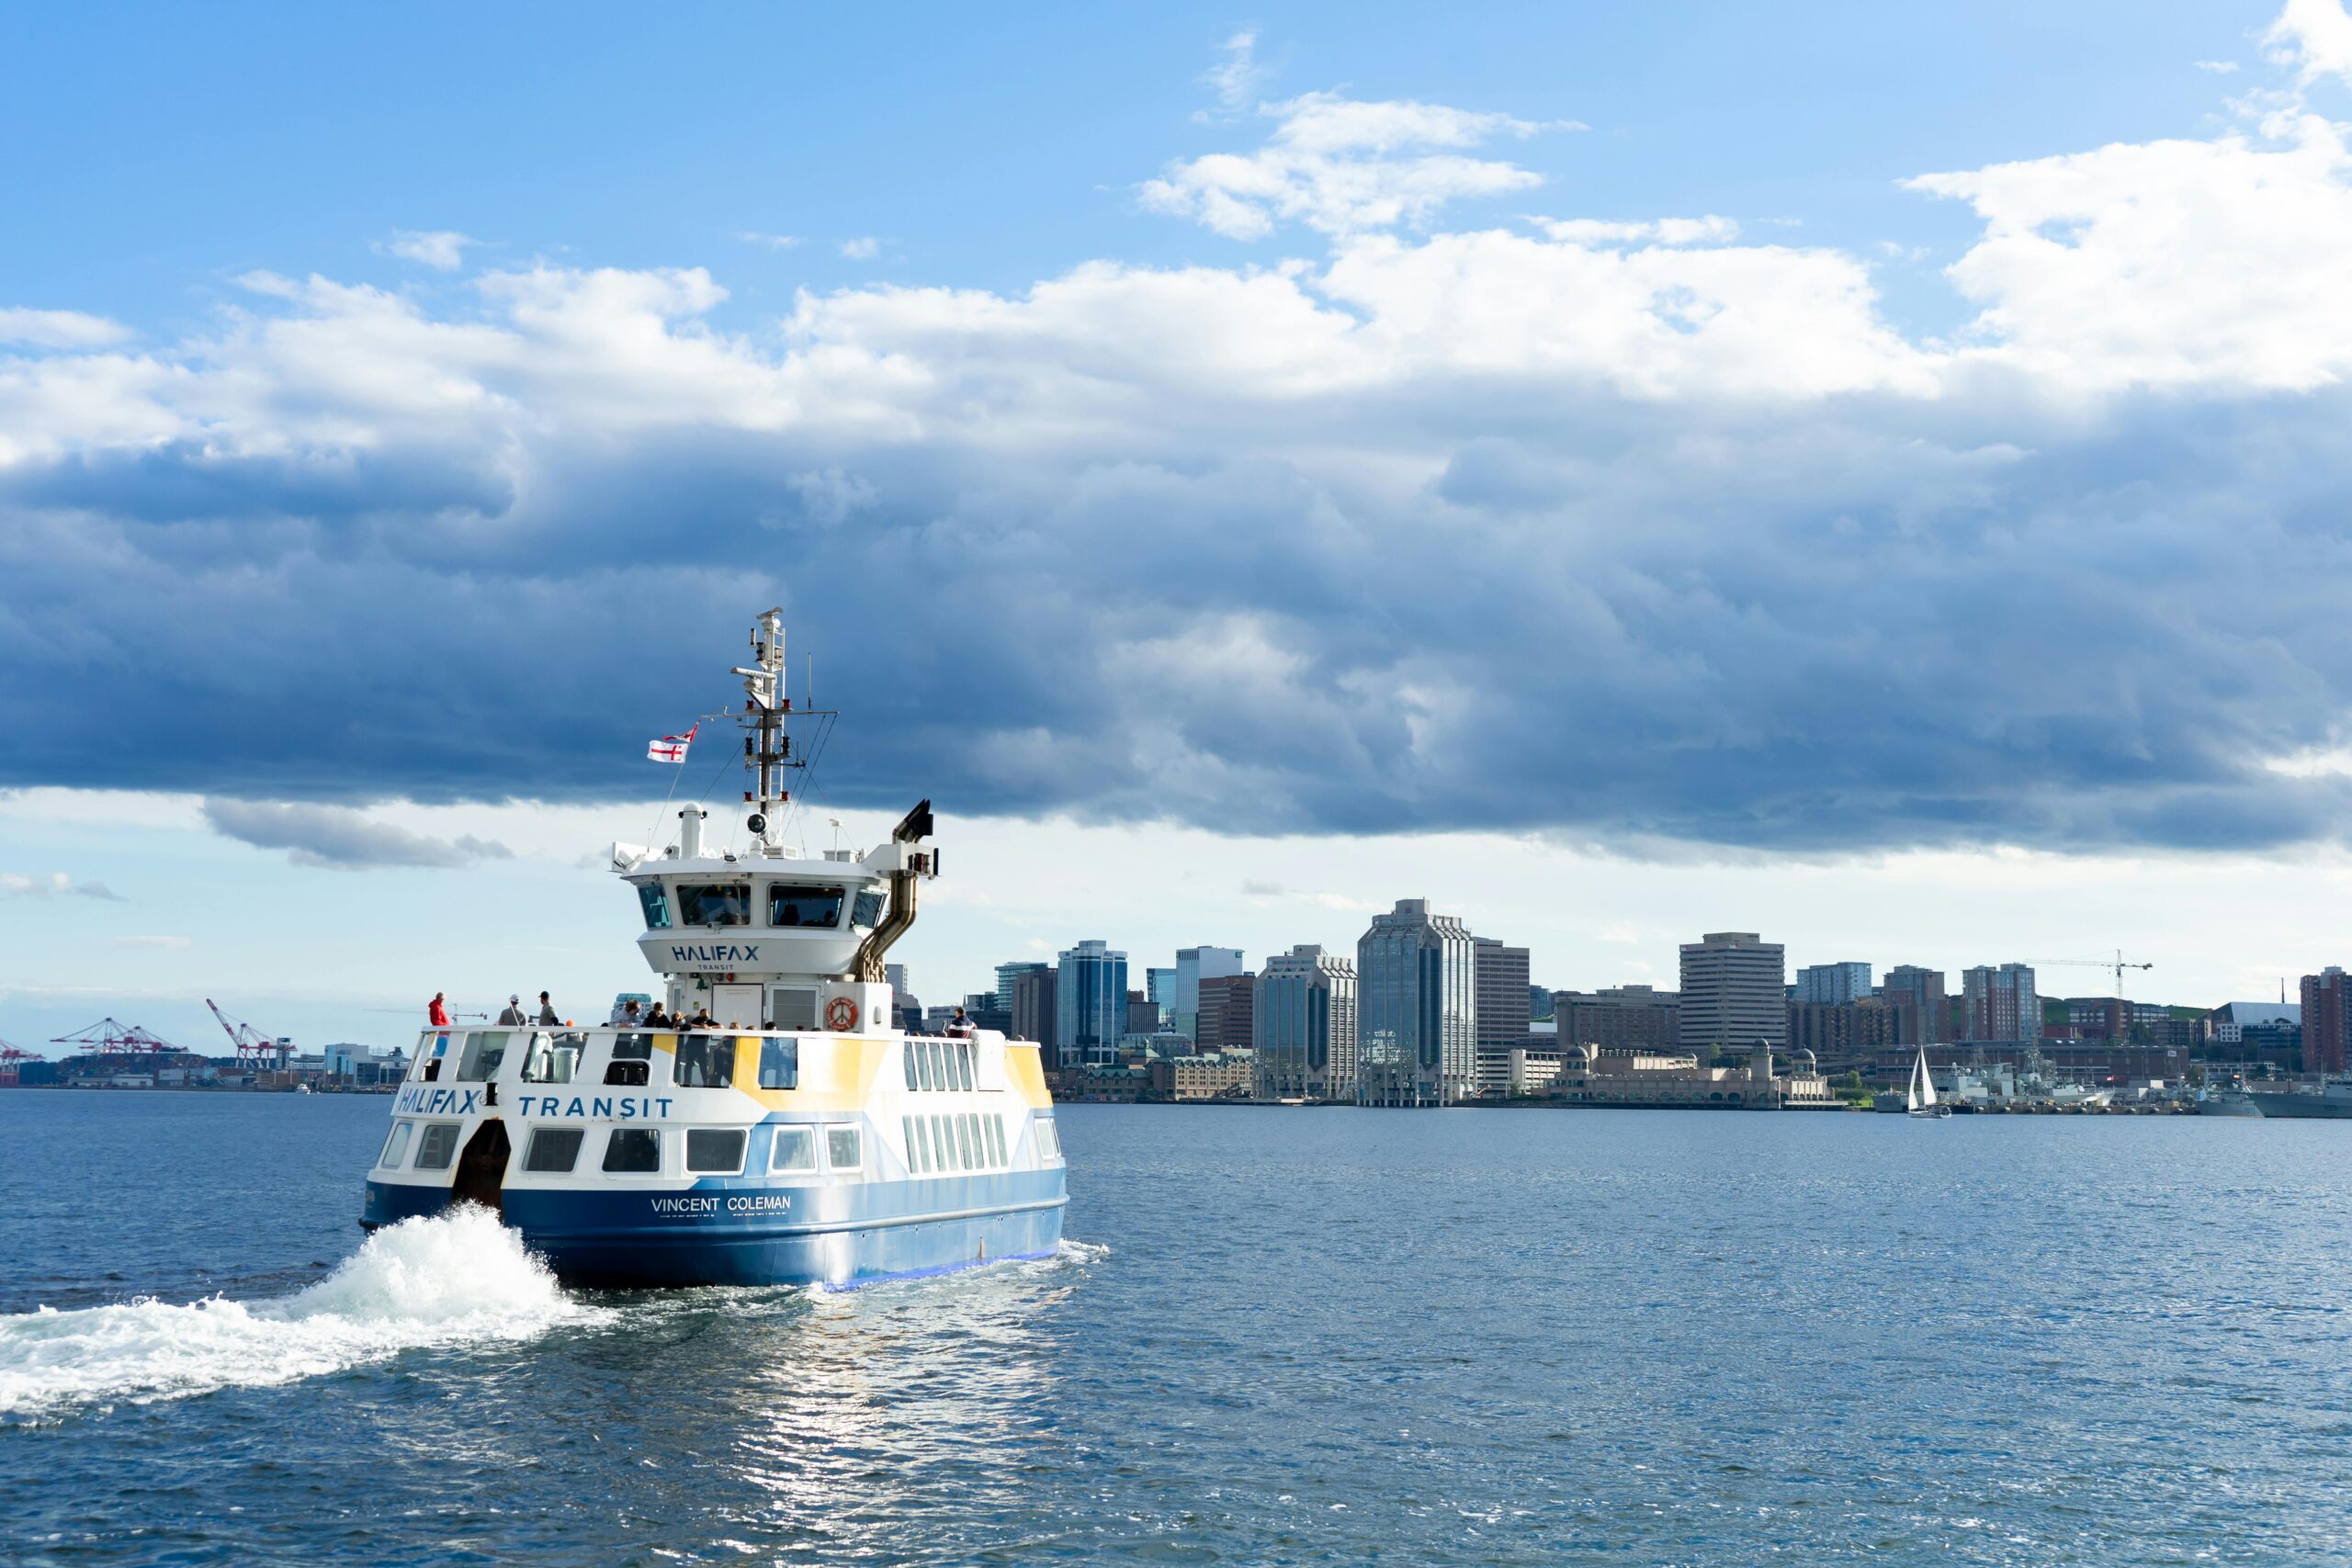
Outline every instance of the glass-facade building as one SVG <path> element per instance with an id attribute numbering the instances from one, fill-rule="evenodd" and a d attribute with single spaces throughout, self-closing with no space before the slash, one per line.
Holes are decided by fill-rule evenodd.
<path id="1" fill-rule="evenodd" d="M 1172 993 L 1163 1005 L 1170 1027 L 1198 1041 L 1199 1035 L 1199 983 L 1204 979 L 1239 976 L 1246 970 L 1242 950 L 1204 946 L 1178 950 Z"/>
<path id="2" fill-rule="evenodd" d="M 1253 1029 L 1253 1096 L 1261 1100 L 1353 1099 L 1355 1079 L 1357 979 L 1354 963 L 1316 945 L 1299 945 L 1286 954 L 1270 957 L 1255 983 Z"/>
<path id="3" fill-rule="evenodd" d="M 1087 940 L 1058 954 L 1056 991 L 1057 1026 L 1055 1041 L 1063 1070 L 1114 1065 L 1120 1038 L 1126 1032 L 1127 983 L 1126 954 L 1109 949 L 1103 941 Z"/>
<path id="4" fill-rule="evenodd" d="M 1016 982 L 1022 975 L 1046 972 L 1051 966 L 1037 961 L 1013 961 L 996 965 L 996 1007 L 1007 1010 L 1012 1010 Z"/>
<path id="5" fill-rule="evenodd" d="M 1470 1098 L 1476 1093 L 1476 996 L 1474 942 L 1457 917 L 1431 915 L 1425 899 L 1406 899 L 1389 914 L 1376 917 L 1358 945 L 1358 1038 L 1356 1102 L 1368 1106 L 1440 1106 Z"/>

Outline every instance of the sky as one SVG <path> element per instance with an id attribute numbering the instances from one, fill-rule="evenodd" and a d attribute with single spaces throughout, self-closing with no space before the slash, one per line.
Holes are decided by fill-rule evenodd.
<path id="1" fill-rule="evenodd" d="M 0 17 L 13 86 L 0 107 L 0 1037 L 33 1046 L 107 1012 L 199 1043 L 208 996 L 274 1033 L 395 1043 L 435 988 L 481 1006 L 548 986 L 585 1013 L 636 985 L 632 907 L 600 847 L 661 833 L 665 789 L 724 803 L 738 785 L 707 748 L 675 782 L 642 749 L 723 702 L 750 617 L 775 604 L 842 723 L 796 835 L 870 843 L 919 795 L 939 803 L 948 867 L 901 952 L 926 1001 L 986 986 L 992 964 L 1104 936 L 1143 968 L 1190 944 L 1351 946 L 1371 912 L 1421 896 L 1532 952 L 1545 984 L 1671 983 L 1678 941 L 1757 929 L 1805 962 L 1970 964 L 2128 953 L 2132 995 L 2211 1006 L 2335 961 L 2352 811 L 2345 371 L 2352 367 L 2352 23 L 2338 0 L 1973 4 L 1152 8 L 749 7 L 245 8 L 19 8 Z M 2101 991 L 2101 970 L 2051 964 L 2046 993 Z"/>

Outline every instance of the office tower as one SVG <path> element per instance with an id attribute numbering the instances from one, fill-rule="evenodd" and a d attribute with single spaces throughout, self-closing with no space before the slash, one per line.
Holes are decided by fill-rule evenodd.
<path id="1" fill-rule="evenodd" d="M 1679 1049 L 1679 993 L 1657 991 L 1648 985 L 1631 985 L 1586 993 L 1561 989 L 1553 995 L 1556 1038 L 1560 1045 L 1587 1044 L 1599 1051 L 1618 1054 L 1670 1054 Z"/>
<path id="2" fill-rule="evenodd" d="M 1013 961 L 1001 964 L 995 966 L 997 1007 L 1009 1010 L 1012 1008 L 1015 980 L 1023 974 L 1047 972 L 1051 966 L 1037 961 Z"/>
<path id="3" fill-rule="evenodd" d="M 1036 1042 L 1041 1047 L 1041 1063 L 1058 1064 L 1057 974 L 1054 968 L 1040 964 L 1035 969 L 1015 976 L 1012 1005 L 1013 1038 Z"/>
<path id="4" fill-rule="evenodd" d="M 1476 1044 L 1483 1049 L 1524 1049 L 1530 1033 L 1529 949 L 1507 945 L 1494 938 L 1473 938 L 1476 1004 Z"/>
<path id="5" fill-rule="evenodd" d="M 1950 1035 L 1949 1010 L 1943 972 L 1915 965 L 1898 965 L 1887 970 L 1880 989 L 1881 999 L 1894 1012 L 1895 1044 L 1926 1044 L 1945 1043 Z"/>
<path id="6" fill-rule="evenodd" d="M 1707 932 L 1700 942 L 1681 944 L 1679 1035 L 1681 1048 L 1699 1055 L 1703 1067 L 1717 1048 L 1744 1053 L 1760 1042 L 1774 1048 L 1785 1047 L 1787 1025 L 1783 945 L 1763 942 L 1756 932 Z"/>
<path id="7" fill-rule="evenodd" d="M 1255 983 L 1252 1043 L 1255 1050 L 1253 1092 L 1259 1100 L 1342 1100 L 1353 1098 L 1357 1051 L 1357 976 L 1353 962 L 1315 944 L 1303 944 L 1268 961 Z"/>
<path id="8" fill-rule="evenodd" d="M 1529 990 L 1530 1017 L 1532 1021 L 1551 1021 L 1555 1018 L 1552 991 L 1547 987 L 1531 984 Z"/>
<path id="9" fill-rule="evenodd" d="M 1199 982 L 1199 1029 L 1194 1038 L 1198 1051 L 1249 1049 L 1252 1046 L 1255 976 L 1246 975 L 1205 977 Z"/>
<path id="10" fill-rule="evenodd" d="M 1792 1001 L 1837 1005 L 1853 1003 L 1872 995 L 1871 965 L 1865 962 L 1842 962 L 1804 967 L 1798 970 Z"/>
<path id="11" fill-rule="evenodd" d="M 1125 1010 L 1126 1033 L 1156 1033 L 1159 1029 L 1160 1012 L 1157 1005 L 1149 1001 L 1142 992 L 1131 990 L 1127 993 Z"/>
<path id="12" fill-rule="evenodd" d="M 1147 968 L 1147 998 L 1160 1009 L 1160 1027 L 1167 1026 L 1173 1009 L 1173 997 L 1177 972 L 1173 966 Z"/>
<path id="13" fill-rule="evenodd" d="M 1194 1039 L 1198 1039 L 1199 986 L 1202 979 L 1237 976 L 1245 970 L 1241 950 L 1205 946 L 1179 950 L 1169 1009 L 1168 1027 Z"/>
<path id="14" fill-rule="evenodd" d="M 2035 989 L 2035 972 L 2026 964 L 2012 963 L 1996 967 L 1979 965 L 1963 973 L 1963 1037 L 1972 1042 L 2022 1042 L 2041 1039 L 2041 1004 Z"/>
<path id="15" fill-rule="evenodd" d="M 2303 1070 L 2312 1073 L 2344 1073 L 2352 1058 L 2352 979 L 2342 967 L 2331 965 L 2319 974 L 2301 977 L 2301 1017 Z"/>
<path id="16" fill-rule="evenodd" d="M 1057 977 L 1057 1046 L 1063 1071 L 1113 1064 L 1118 1040 L 1125 1031 L 1126 956 L 1099 940 L 1087 940 L 1060 953 Z"/>
<path id="17" fill-rule="evenodd" d="M 1431 915 L 1426 899 L 1404 899 L 1389 914 L 1376 917 L 1358 945 L 1358 1104 L 1436 1107 L 1471 1097 L 1476 1089 L 1476 965 L 1472 938 L 1458 917 Z"/>

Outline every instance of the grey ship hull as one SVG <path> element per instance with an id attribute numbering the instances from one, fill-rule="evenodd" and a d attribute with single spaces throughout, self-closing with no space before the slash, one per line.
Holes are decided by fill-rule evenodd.
<path id="1" fill-rule="evenodd" d="M 2247 1097 L 2266 1119 L 2352 1119 L 2352 1095 L 2338 1091 L 2324 1094 L 2249 1091 Z"/>

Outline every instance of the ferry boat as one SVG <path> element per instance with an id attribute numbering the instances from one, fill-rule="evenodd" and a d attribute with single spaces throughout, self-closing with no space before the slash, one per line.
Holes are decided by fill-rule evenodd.
<path id="1" fill-rule="evenodd" d="M 739 851 L 711 842 L 700 806 L 680 810 L 678 841 L 661 852 L 616 842 L 610 862 L 643 923 L 638 943 L 662 1017 L 650 1026 L 628 1016 L 602 1027 L 434 1027 L 424 1033 L 365 1193 L 362 1224 L 370 1229 L 469 1201 L 492 1209 L 566 1280 L 595 1285 L 855 1284 L 1052 1255 L 1059 1247 L 1066 1173 L 1038 1045 L 978 1028 L 950 1037 L 912 1035 L 896 1026 L 884 955 L 915 921 L 919 886 L 940 871 L 929 801 L 917 805 L 878 848 L 808 855 L 784 842 L 777 827 L 813 728 L 831 723 L 830 710 L 795 709 L 786 694 L 782 612 L 771 609 L 754 624 L 744 683 L 745 836 Z"/>

